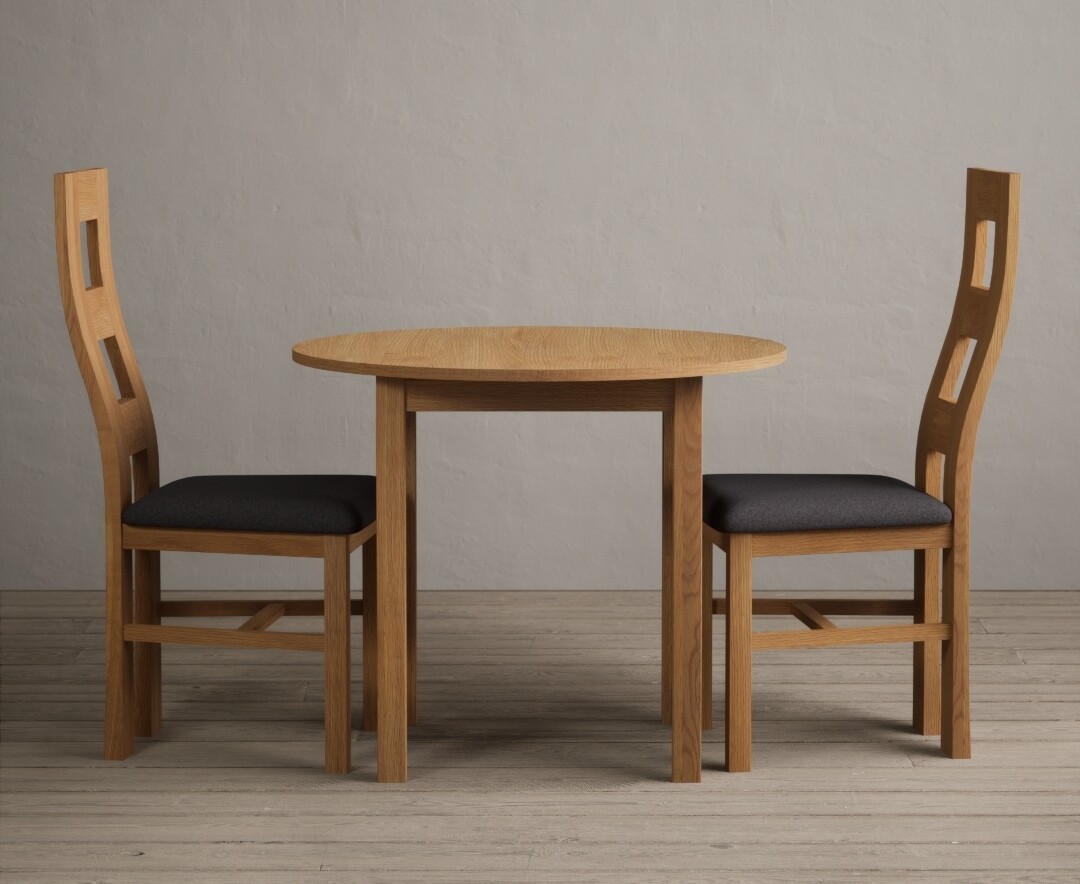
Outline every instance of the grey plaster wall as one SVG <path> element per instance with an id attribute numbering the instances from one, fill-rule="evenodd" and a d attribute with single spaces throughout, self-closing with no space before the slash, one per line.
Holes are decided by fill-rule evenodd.
<path id="1" fill-rule="evenodd" d="M 290 362 L 290 345 L 311 335 L 406 326 L 523 323 L 658 325 L 748 333 L 784 340 L 790 361 L 768 372 L 706 381 L 707 470 L 879 471 L 910 479 L 919 407 L 948 318 L 960 263 L 964 167 L 977 165 L 1025 173 L 1023 237 L 1014 320 L 979 438 L 974 497 L 974 585 L 989 588 L 1075 588 L 1078 584 L 1080 221 L 1080 4 L 1072 2 L 206 2 L 0 1 L 0 421 L 0 587 L 97 588 L 103 581 L 100 476 L 92 422 L 62 323 L 53 256 L 51 173 L 101 164 L 111 169 L 115 261 L 122 299 L 157 414 L 165 480 L 196 472 L 373 470 L 373 382 L 318 373 Z M 645 588 L 659 584 L 659 418 L 629 415 L 427 415 L 420 418 L 420 558 L 422 587 Z M 910 559 L 899 555 L 762 562 L 759 586 L 866 588 L 907 585 Z M 167 587 L 317 586 L 314 563 L 172 555 L 164 567 Z"/>

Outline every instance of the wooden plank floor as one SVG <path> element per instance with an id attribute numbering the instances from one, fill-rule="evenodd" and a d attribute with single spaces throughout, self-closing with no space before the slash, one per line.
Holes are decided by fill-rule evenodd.
<path id="1" fill-rule="evenodd" d="M 16 882 L 423 882 L 974 881 L 1079 881 L 1080 872 L 1080 592 L 976 592 L 973 613 L 974 759 L 952 762 L 910 728 L 910 648 L 906 646 L 760 653 L 754 667 L 754 772 L 737 775 L 723 773 L 722 728 L 706 733 L 702 785 L 670 785 L 670 735 L 659 722 L 659 596 L 651 592 L 439 592 L 421 594 L 420 725 L 411 730 L 411 780 L 405 785 L 377 786 L 373 735 L 354 732 L 354 773 L 344 778 L 322 773 L 322 658 L 311 654 L 170 646 L 165 649 L 164 730 L 123 763 L 101 760 L 103 648 L 100 594 L 91 592 L 8 592 L 0 594 L 0 874 Z M 722 723 L 722 628 L 717 628 L 717 716 Z M 758 617 L 757 628 L 800 627 L 793 621 Z M 358 722 L 362 657 L 356 652 L 354 704 Z M 319 628 L 319 621 L 285 620 L 273 628 Z"/>

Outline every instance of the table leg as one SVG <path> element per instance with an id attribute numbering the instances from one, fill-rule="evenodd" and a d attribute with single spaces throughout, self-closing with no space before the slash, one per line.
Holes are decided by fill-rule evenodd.
<path id="1" fill-rule="evenodd" d="M 403 782 L 407 781 L 408 717 L 407 601 L 408 538 L 407 517 L 407 415 L 405 407 L 405 384 L 404 380 L 379 377 L 376 381 L 376 406 L 377 546 L 377 668 L 378 690 L 377 713 L 377 777 L 379 782 Z"/>
<path id="2" fill-rule="evenodd" d="M 702 477 L 702 378 L 676 379 L 671 438 L 672 471 L 670 536 L 671 550 L 671 638 L 672 778 L 674 782 L 701 782 L 702 681 Z"/>

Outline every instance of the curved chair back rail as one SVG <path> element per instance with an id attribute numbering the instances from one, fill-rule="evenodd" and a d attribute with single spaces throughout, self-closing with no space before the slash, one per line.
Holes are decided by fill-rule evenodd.
<path id="1" fill-rule="evenodd" d="M 158 487 L 159 472 L 156 430 L 150 404 L 120 308 L 112 265 L 107 170 L 102 168 L 57 174 L 54 178 L 56 243 L 59 280 L 66 323 L 79 369 L 88 393 L 96 425 L 103 470 L 107 529 L 118 530 L 121 514 L 127 505 Z"/>
<path id="2" fill-rule="evenodd" d="M 970 483 L 976 436 L 986 397 L 999 358 L 1012 307 L 1019 240 L 1020 175 L 969 168 L 967 178 L 964 242 L 961 275 L 950 325 L 930 383 L 919 428 L 916 458 L 916 486 L 943 500 L 953 510 L 955 531 L 967 531 L 970 502 Z M 985 285 L 990 226 L 994 231 L 991 273 Z M 970 348 L 970 361 L 962 380 L 960 376 Z"/>
<path id="3" fill-rule="evenodd" d="M 944 524 L 867 519 L 853 527 L 828 527 L 818 518 L 804 520 L 800 530 L 769 529 L 784 519 L 763 519 L 741 530 L 726 497 L 723 525 L 703 525 L 703 626 L 703 721 L 711 727 L 711 613 L 727 617 L 725 720 L 728 770 L 749 770 L 751 754 L 751 651 L 901 642 L 914 642 L 913 719 L 919 733 L 941 735 L 942 749 L 952 758 L 970 758 L 969 623 L 969 541 L 971 478 L 977 428 L 1008 325 L 1015 284 L 1019 235 L 1020 175 L 969 168 L 967 174 L 964 240 L 961 276 L 951 320 L 925 401 L 917 439 L 915 484 L 902 494 L 930 496 L 947 505 L 952 517 Z M 752 599 L 752 562 L 755 557 L 914 549 L 914 599 Z M 884 477 L 798 476 L 794 477 L 710 476 L 706 481 L 726 482 L 728 492 L 742 484 L 755 505 L 793 507 L 792 499 L 776 503 L 776 478 L 797 479 L 803 497 L 813 497 L 815 482 L 822 495 L 835 492 L 836 479 L 844 479 L 858 492 Z M 792 614 L 810 631 L 751 631 L 752 614 Z M 912 624 L 839 628 L 828 615 L 912 616 Z M 712 546 L 726 552 L 726 598 L 712 599 Z M 813 501 L 801 500 L 804 512 L 836 512 L 836 501 L 820 496 Z M 671 686 L 664 680 L 665 714 Z M 670 640 L 665 631 L 665 659 Z"/>

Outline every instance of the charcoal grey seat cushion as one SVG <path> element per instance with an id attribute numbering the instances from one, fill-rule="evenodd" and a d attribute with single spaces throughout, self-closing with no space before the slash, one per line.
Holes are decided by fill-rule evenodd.
<path id="1" fill-rule="evenodd" d="M 745 533 L 935 525 L 948 524 L 952 519 L 951 509 L 942 502 L 907 483 L 888 476 L 832 474 L 710 474 L 703 477 L 703 519 L 715 530 L 726 533 Z"/>
<path id="2" fill-rule="evenodd" d="M 137 500 L 123 511 L 122 520 L 126 525 L 164 528 L 347 535 L 361 530 L 376 520 L 375 477 L 362 475 L 226 475 L 190 477 L 171 482 Z"/>

